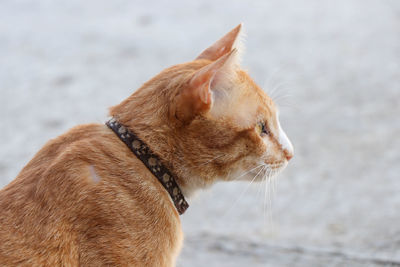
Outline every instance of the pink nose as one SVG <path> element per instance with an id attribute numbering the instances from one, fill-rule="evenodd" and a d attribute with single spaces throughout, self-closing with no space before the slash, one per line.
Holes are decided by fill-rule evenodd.
<path id="1" fill-rule="evenodd" d="M 283 149 L 285 150 L 283 151 L 285 156 L 288 162 L 293 156 L 293 153 L 287 150 L 288 149 Z"/>

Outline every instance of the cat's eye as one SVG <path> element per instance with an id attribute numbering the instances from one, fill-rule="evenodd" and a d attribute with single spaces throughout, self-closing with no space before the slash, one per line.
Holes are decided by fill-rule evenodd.
<path id="1" fill-rule="evenodd" d="M 258 124 L 257 122 L 256 130 L 261 136 L 265 135 L 269 135 L 269 129 L 268 131 L 266 124 L 265 126 L 265 122 L 259 122 Z"/>

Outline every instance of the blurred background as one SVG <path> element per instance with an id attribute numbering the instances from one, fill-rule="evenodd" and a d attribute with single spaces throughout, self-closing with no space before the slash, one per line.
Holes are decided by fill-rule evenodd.
<path id="1" fill-rule="evenodd" d="M 0 0 L 0 186 L 6 185 L 46 142 L 77 124 L 93 122 L 103 123 L 107 117 L 107 108 L 120 102 L 147 80 L 168 66 L 194 59 L 200 52 L 238 24 L 244 21 L 247 37 L 243 66 L 267 93 L 273 92 L 281 111 L 281 122 L 295 148 L 295 156 L 278 180 L 266 184 L 222 183 L 190 200 L 191 207 L 182 217 L 186 241 L 177 266 L 257 266 L 400 266 L 400 4 L 399 0 L 321 0 L 293 1 L 288 0 L 220 1 L 215 0 L 187 1 L 70 0 L 66 1 Z"/>

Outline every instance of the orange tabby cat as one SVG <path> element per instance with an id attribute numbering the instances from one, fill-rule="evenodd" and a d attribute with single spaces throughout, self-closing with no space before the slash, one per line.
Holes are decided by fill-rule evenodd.
<path id="1" fill-rule="evenodd" d="M 0 192 L 0 266 L 173 266 L 181 248 L 183 238 L 178 211 L 169 192 L 155 176 L 121 139 L 120 135 L 104 125 L 90 124 L 75 127 L 68 132 L 48 142 L 23 169 L 16 178 Z M 250 179 L 257 174 L 260 180 L 282 170 L 293 155 L 293 147 L 279 124 L 277 110 L 273 102 L 238 65 L 238 55 L 237 40 L 241 29 L 239 25 L 200 55 L 196 60 L 168 68 L 149 81 L 124 101 L 110 110 L 110 115 L 128 131 L 136 134 L 160 159 L 160 164 L 170 171 L 183 195 L 187 197 L 197 190 L 211 185 L 218 180 Z"/>

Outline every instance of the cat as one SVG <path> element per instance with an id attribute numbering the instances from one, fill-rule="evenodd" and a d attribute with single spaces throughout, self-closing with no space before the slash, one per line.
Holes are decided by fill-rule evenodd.
<path id="1" fill-rule="evenodd" d="M 240 24 L 199 55 L 194 61 L 169 67 L 147 82 L 124 101 L 110 109 L 111 120 L 108 125 L 92 124 L 78 126 L 47 143 L 22 170 L 14 180 L 0 191 L 0 266 L 174 266 L 182 246 L 183 236 L 179 215 L 188 206 L 179 206 L 196 191 L 210 186 L 217 181 L 244 180 L 262 180 L 283 170 L 293 155 L 293 146 L 279 124 L 277 108 L 273 101 L 240 67 L 240 34 L 243 28 Z M 152 170 L 140 156 L 142 145 L 147 147 L 153 162 L 168 173 L 167 180 L 177 182 L 172 191 L 162 181 L 155 173 L 161 169 Z M 133 135 L 140 141 L 125 141 Z M 178 190 L 181 197 L 177 205 L 175 197 Z"/>

